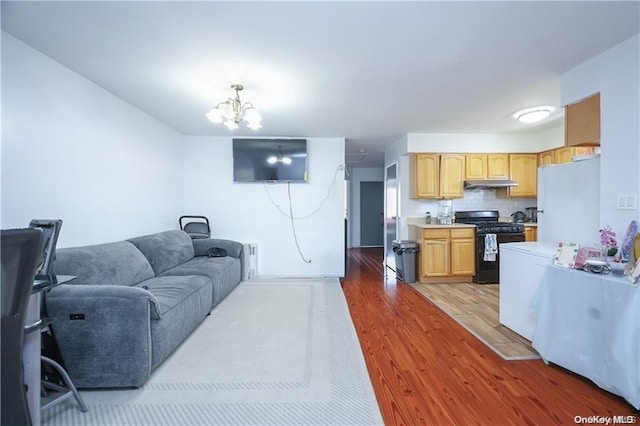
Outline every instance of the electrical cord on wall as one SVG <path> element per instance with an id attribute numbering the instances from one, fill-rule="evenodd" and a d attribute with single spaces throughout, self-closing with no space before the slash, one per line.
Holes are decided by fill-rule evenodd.
<path id="1" fill-rule="evenodd" d="M 316 209 L 310 213 L 304 216 L 297 217 L 293 217 L 291 211 L 286 212 L 281 209 L 280 205 L 275 202 L 271 196 L 266 183 L 263 182 L 263 185 L 270 201 L 277 209 L 283 215 L 288 218 L 301 219 L 305 219 L 310 217 L 316 214 L 322 208 L 323 204 L 327 201 L 330 196 L 337 177 L 339 171 L 345 170 L 345 163 L 341 163 L 343 164 L 339 164 L 335 171 L 333 179 L 327 191 L 327 194 Z"/>
<path id="2" fill-rule="evenodd" d="M 281 209 L 280 205 L 275 202 L 271 196 L 266 183 L 263 183 L 266 192 L 270 201 L 280 213 L 290 219 L 295 243 L 302 260 L 306 263 L 311 263 L 311 260 L 306 259 L 300 247 L 295 226 L 295 220 L 305 219 L 314 215 L 319 211 L 330 196 L 339 171 L 345 170 L 345 164 L 343 163 L 337 167 L 332 181 L 328 188 L 326 197 L 322 200 L 317 208 L 307 215 L 299 217 L 295 217 L 293 213 L 291 191 L 291 187 L 290 182 L 287 182 L 287 188 L 289 207 L 289 211 L 286 212 Z"/>
<path id="3" fill-rule="evenodd" d="M 296 232 L 293 214 L 292 207 L 292 203 L 290 187 L 290 182 L 287 182 L 288 197 L 289 203 L 289 214 L 295 243 L 302 260 L 306 263 L 311 263 L 311 259 L 307 260 L 301 250 L 298 240 Z"/>

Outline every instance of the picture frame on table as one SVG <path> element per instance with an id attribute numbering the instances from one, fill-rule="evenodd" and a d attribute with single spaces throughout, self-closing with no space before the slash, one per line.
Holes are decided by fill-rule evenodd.
<path id="1" fill-rule="evenodd" d="M 556 255 L 554 259 L 554 264 L 563 267 L 570 268 L 574 268 L 579 248 L 579 244 L 571 242 L 559 242 Z"/>

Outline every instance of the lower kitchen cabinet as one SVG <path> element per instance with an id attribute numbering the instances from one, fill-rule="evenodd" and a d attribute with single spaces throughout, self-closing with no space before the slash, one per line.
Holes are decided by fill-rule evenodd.
<path id="1" fill-rule="evenodd" d="M 418 269 L 419 281 L 427 283 L 442 282 L 463 282 L 470 281 L 475 273 L 475 246 L 474 231 L 473 227 L 457 228 L 455 225 L 451 227 L 441 227 L 425 228 L 410 226 L 410 237 L 418 242 L 420 246 L 420 250 L 418 254 Z"/>
<path id="2" fill-rule="evenodd" d="M 532 242 L 537 241 L 537 227 L 533 226 L 529 226 L 525 225 L 525 241 L 528 242 Z"/>

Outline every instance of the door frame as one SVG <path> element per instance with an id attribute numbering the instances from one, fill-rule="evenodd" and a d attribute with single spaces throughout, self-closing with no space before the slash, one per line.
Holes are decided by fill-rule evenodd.
<path id="1" fill-rule="evenodd" d="M 395 257 L 393 256 L 392 247 L 389 247 L 390 242 L 387 233 L 389 226 L 387 223 L 388 218 L 394 220 L 395 225 L 393 231 L 393 240 L 397 239 L 399 229 L 398 218 L 398 214 L 400 206 L 399 181 L 399 171 L 398 162 L 396 161 L 385 166 L 384 171 L 384 209 L 385 227 L 383 264 L 386 278 L 389 269 L 395 273 Z M 388 174 L 390 168 L 395 168 L 395 177 L 394 181 L 395 197 L 395 212 L 389 212 L 389 202 L 388 195 L 390 188 L 391 190 Z"/>

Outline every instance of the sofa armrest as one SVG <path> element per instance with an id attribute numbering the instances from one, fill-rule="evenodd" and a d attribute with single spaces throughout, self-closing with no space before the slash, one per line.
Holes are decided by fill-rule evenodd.
<path id="1" fill-rule="evenodd" d="M 195 256 L 206 256 L 207 250 L 214 247 L 226 249 L 227 253 L 227 256 L 241 259 L 242 261 L 244 250 L 242 244 L 236 241 L 221 239 L 213 239 L 210 238 L 206 239 L 196 239 L 192 240 L 194 248 Z"/>
<path id="2" fill-rule="evenodd" d="M 61 352 L 66 369 L 77 387 L 86 388 L 115 387 L 138 387 L 146 382 L 151 372 L 152 361 L 151 330 L 152 310 L 154 305 L 158 316 L 157 302 L 151 293 L 141 288 L 125 286 L 102 285 L 62 284 L 46 295 L 46 307 L 49 317 L 53 320 L 51 327 Z"/>

